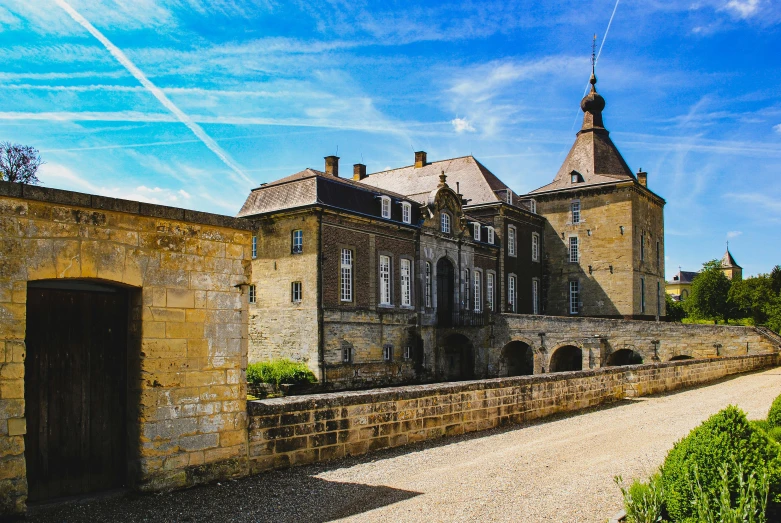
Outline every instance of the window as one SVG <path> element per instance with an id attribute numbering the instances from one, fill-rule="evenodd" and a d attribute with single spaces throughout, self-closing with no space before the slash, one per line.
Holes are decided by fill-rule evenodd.
<path id="1" fill-rule="evenodd" d="M 661 257 L 660 250 L 660 243 L 658 240 L 656 243 L 656 261 L 657 269 L 661 269 L 660 261 Z"/>
<path id="2" fill-rule="evenodd" d="M 474 308 L 475 312 L 482 312 L 482 294 L 481 296 L 482 273 L 478 271 L 474 271 Z"/>
<path id="3" fill-rule="evenodd" d="M 578 237 L 574 236 L 569 238 L 569 261 L 575 263 L 579 261 L 578 245 Z"/>
<path id="4" fill-rule="evenodd" d="M 640 243 L 640 258 L 641 262 L 645 260 L 645 231 L 641 232 Z"/>
<path id="5" fill-rule="evenodd" d="M 291 286 L 291 302 L 298 303 L 302 301 L 302 282 L 293 282 Z"/>
<path id="6" fill-rule="evenodd" d="M 463 300 L 464 308 L 468 309 L 470 304 L 470 269 L 464 269 L 464 281 L 463 285 L 464 293 Z"/>
<path id="7" fill-rule="evenodd" d="M 532 296 L 533 314 L 539 314 L 539 280 L 533 278 L 532 283 Z"/>
<path id="8" fill-rule="evenodd" d="M 640 309 L 641 313 L 645 313 L 646 308 L 645 305 L 645 280 L 644 278 L 640 278 L 641 287 L 640 291 Z"/>
<path id="9" fill-rule="evenodd" d="M 391 344 L 387 344 L 383 346 L 383 357 L 384 361 L 392 361 L 393 351 L 393 347 Z"/>
<path id="10" fill-rule="evenodd" d="M 537 213 L 536 202 L 536 200 L 532 199 L 530 200 L 529 201 L 530 207 L 530 211 L 535 214 Z"/>
<path id="11" fill-rule="evenodd" d="M 571 211 L 571 220 L 572 224 L 580 223 L 581 219 L 580 212 L 580 200 L 576 200 L 570 203 Z"/>
<path id="12" fill-rule="evenodd" d="M 474 240 L 477 241 L 481 241 L 481 224 L 476 222 L 474 223 L 473 224 L 474 236 Z"/>
<path id="13" fill-rule="evenodd" d="M 506 202 L 511 205 L 512 205 L 513 201 L 513 195 L 511 190 L 507 188 L 506 193 Z"/>
<path id="14" fill-rule="evenodd" d="M 351 345 L 347 342 L 342 342 L 342 363 L 352 363 L 352 349 Z"/>
<path id="15" fill-rule="evenodd" d="M 581 174 L 576 171 L 571 171 L 571 183 L 579 183 L 584 181 Z"/>
<path id="16" fill-rule="evenodd" d="M 492 244 L 493 246 L 495 239 L 494 240 L 495 232 L 494 228 L 489 226 L 488 228 L 487 226 L 487 243 Z"/>
<path id="17" fill-rule="evenodd" d="M 516 256 L 516 228 L 513 226 L 508 226 L 508 243 L 507 247 L 509 256 Z"/>
<path id="18" fill-rule="evenodd" d="M 425 306 L 429 308 L 432 307 L 432 267 L 430 262 L 426 262 L 425 271 Z"/>
<path id="19" fill-rule="evenodd" d="M 292 254 L 299 254 L 303 252 L 303 230 L 294 230 L 292 234 Z"/>
<path id="20" fill-rule="evenodd" d="M 661 287 L 660 282 L 657 281 L 657 291 L 656 295 L 657 311 L 657 317 L 661 317 L 662 316 L 661 311 L 662 313 L 661 306 Z"/>
<path id="21" fill-rule="evenodd" d="M 442 211 L 441 216 L 441 232 L 446 233 L 450 233 L 451 231 L 451 226 L 450 224 L 451 220 L 450 215 Z"/>
<path id="22" fill-rule="evenodd" d="M 349 249 L 342 249 L 341 254 L 341 302 L 351 302 L 353 299 L 353 252 Z"/>
<path id="23" fill-rule="evenodd" d="M 249 285 L 249 290 L 248 299 L 249 303 L 254 304 L 256 303 L 256 286 L 254 285 Z"/>
<path id="24" fill-rule="evenodd" d="M 494 311 L 494 282 L 495 278 L 494 273 L 487 273 L 486 286 L 486 298 L 489 310 Z"/>
<path id="25" fill-rule="evenodd" d="M 391 284 L 390 261 L 390 256 L 381 255 L 380 258 L 379 268 L 380 276 L 380 305 L 391 305 Z"/>
<path id="26" fill-rule="evenodd" d="M 381 214 L 382 218 L 391 219 L 391 201 L 389 197 L 385 196 L 380 196 L 381 204 Z"/>
<path id="27" fill-rule="evenodd" d="M 405 223 L 411 223 L 411 210 L 412 208 L 410 203 L 406 202 L 402 202 L 402 221 Z"/>
<path id="28" fill-rule="evenodd" d="M 517 312 L 516 280 L 516 276 L 510 275 L 508 279 L 508 300 L 510 312 Z"/>
<path id="29" fill-rule="evenodd" d="M 257 258 L 257 239 L 258 241 L 257 235 L 253 235 L 252 238 L 252 242 L 251 246 L 252 250 L 252 259 Z"/>
<path id="30" fill-rule="evenodd" d="M 406 346 L 404 349 L 404 356 L 403 356 L 405 360 L 410 360 L 412 357 L 412 347 L 410 346 Z"/>
<path id="31" fill-rule="evenodd" d="M 569 281 L 569 314 L 578 314 L 580 305 L 579 300 L 579 281 Z"/>
<path id="32" fill-rule="evenodd" d="M 539 261 L 539 233 L 532 233 L 532 261 Z"/>
<path id="33" fill-rule="evenodd" d="M 401 279 L 401 306 L 411 306 L 411 262 L 407 259 L 400 259 Z"/>

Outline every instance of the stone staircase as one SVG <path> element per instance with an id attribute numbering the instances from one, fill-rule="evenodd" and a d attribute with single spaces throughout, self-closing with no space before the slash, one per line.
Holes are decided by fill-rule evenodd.
<path id="1" fill-rule="evenodd" d="M 781 350 L 781 335 L 773 331 L 766 327 L 762 326 L 756 326 L 755 329 L 759 334 L 776 346 L 777 350 Z"/>

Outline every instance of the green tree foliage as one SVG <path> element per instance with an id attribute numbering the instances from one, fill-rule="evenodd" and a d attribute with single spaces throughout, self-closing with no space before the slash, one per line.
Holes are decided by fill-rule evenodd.
<path id="1" fill-rule="evenodd" d="M 768 319 L 767 306 L 777 295 L 773 290 L 773 282 L 771 276 L 761 274 L 756 277 L 750 278 L 740 281 L 733 281 L 729 290 L 728 297 L 729 303 L 733 304 L 736 310 L 736 315 L 742 317 L 748 317 L 752 319 L 755 325 L 766 323 Z"/>
<path id="2" fill-rule="evenodd" d="M 772 270 L 770 274 L 772 289 L 775 294 L 781 294 L 781 265 L 776 265 Z"/>
<path id="3" fill-rule="evenodd" d="M 779 395 L 774 401 L 771 406 L 768 413 L 767 420 L 768 424 L 771 428 L 774 427 L 781 427 L 781 395 Z"/>
<path id="4" fill-rule="evenodd" d="M 9 142 L 0 142 L 0 178 L 4 181 L 28 184 L 38 184 L 39 181 L 36 175 L 38 169 L 42 163 L 38 150 L 33 147 L 19 144 L 13 144 Z"/>
<path id="5" fill-rule="evenodd" d="M 693 279 L 690 296 L 684 302 L 687 313 L 694 318 L 703 319 L 722 320 L 727 321 L 732 315 L 733 305 L 727 301 L 731 283 L 721 269 L 721 264 L 719 260 L 712 260 L 703 264 L 703 270 Z"/>
<path id="6" fill-rule="evenodd" d="M 666 317 L 668 321 L 677 322 L 681 322 L 687 315 L 687 314 L 682 302 L 677 302 L 672 299 L 671 295 L 665 293 L 666 309 Z"/>

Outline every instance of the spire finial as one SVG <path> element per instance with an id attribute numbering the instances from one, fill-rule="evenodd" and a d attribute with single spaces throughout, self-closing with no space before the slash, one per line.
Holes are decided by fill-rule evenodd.
<path id="1" fill-rule="evenodd" d="M 445 173 L 444 170 L 441 170 L 441 173 L 439 177 L 439 187 L 443 187 L 446 186 L 446 178 L 447 178 Z"/>
<path id="2" fill-rule="evenodd" d="M 589 90 L 592 92 L 596 92 L 595 85 L 597 81 L 595 74 L 596 52 L 596 44 L 597 36 L 598 35 L 594 34 L 592 42 L 592 53 L 591 57 L 592 65 L 592 74 L 590 78 L 591 89 Z"/>

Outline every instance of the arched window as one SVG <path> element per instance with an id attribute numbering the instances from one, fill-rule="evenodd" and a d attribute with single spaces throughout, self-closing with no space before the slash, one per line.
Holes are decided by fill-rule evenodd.
<path id="1" fill-rule="evenodd" d="M 446 233 L 451 233 L 451 218 L 449 214 L 445 212 L 441 212 L 441 232 Z"/>

